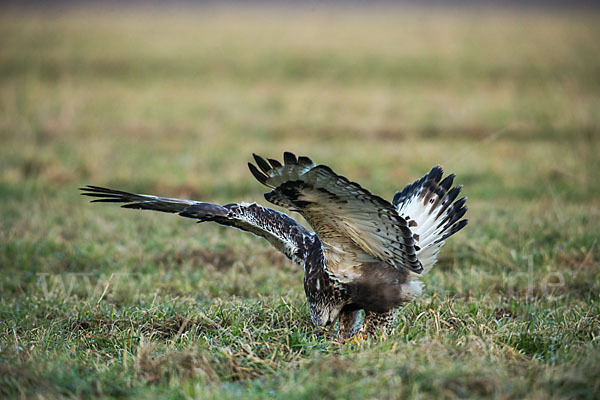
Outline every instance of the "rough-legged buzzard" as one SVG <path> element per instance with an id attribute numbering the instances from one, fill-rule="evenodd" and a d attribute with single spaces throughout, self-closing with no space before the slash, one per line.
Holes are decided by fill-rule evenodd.
<path id="1" fill-rule="evenodd" d="M 365 319 L 356 333 L 361 336 L 388 325 L 392 318 L 394 309 L 420 295 L 423 287 L 418 277 L 436 264 L 438 254 L 446 239 L 463 228 L 468 223 L 463 217 L 467 210 L 465 197 L 457 200 L 462 186 L 452 187 L 454 174 L 443 178 L 442 167 L 436 166 L 426 175 L 395 194 L 393 201 L 389 202 L 334 172 L 327 166 L 314 164 L 309 158 L 285 152 L 283 162 L 254 155 L 255 164 L 249 163 L 250 171 L 259 182 L 272 189 L 264 197 L 271 203 L 300 213 L 315 231 L 310 231 L 285 214 L 253 203 L 219 205 L 196 201 L 137 194 L 95 186 L 81 188 L 83 195 L 97 197 L 93 202 L 109 202 L 126 203 L 121 207 L 176 213 L 181 216 L 196 219 L 200 222 L 210 221 L 248 231 L 264 238 L 290 259 L 305 269 L 304 287 L 312 320 L 316 326 L 328 326 L 339 320 L 339 335 L 347 337 L 352 335 L 360 310 L 365 310 Z"/>

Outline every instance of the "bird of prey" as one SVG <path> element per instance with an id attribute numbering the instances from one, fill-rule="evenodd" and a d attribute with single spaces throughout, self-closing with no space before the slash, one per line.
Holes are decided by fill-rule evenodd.
<path id="1" fill-rule="evenodd" d="M 466 226 L 466 197 L 456 200 L 463 186 L 453 186 L 454 174 L 444 177 L 442 168 L 437 166 L 424 176 L 395 194 L 391 202 L 385 200 L 335 172 L 326 165 L 317 165 L 307 157 L 284 152 L 283 162 L 254 155 L 255 164 L 248 163 L 250 171 L 259 182 L 271 189 L 265 196 L 267 201 L 302 215 L 314 231 L 310 231 L 284 213 L 252 203 L 218 205 L 205 202 L 130 193 L 91 185 L 81 189 L 83 195 L 97 198 L 91 202 L 107 202 L 126 203 L 121 207 L 174 213 L 203 222 L 209 221 L 247 231 L 264 238 L 276 248 L 304 269 L 304 287 L 312 322 L 319 327 L 329 326 L 338 321 L 340 337 L 360 337 L 387 328 L 392 320 L 394 309 L 416 298 L 422 291 L 420 276 L 432 268 L 446 239 Z M 358 328 L 360 309 L 365 311 L 363 324 Z"/>

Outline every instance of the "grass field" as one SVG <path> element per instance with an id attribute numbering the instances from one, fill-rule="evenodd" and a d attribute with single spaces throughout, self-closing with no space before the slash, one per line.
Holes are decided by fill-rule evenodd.
<path id="1" fill-rule="evenodd" d="M 34 12 L 9 10 L 0 15 L 0 397 L 279 398 L 597 398 L 600 393 L 600 79 L 600 14 L 399 9 L 347 11 L 316 7 L 307 10 L 223 9 Z M 90 204 L 75 190 L 84 183 L 222 203 L 263 200 L 264 188 L 250 176 L 246 166 L 252 152 L 279 158 L 284 149 L 309 156 L 386 198 L 439 163 L 456 175 L 468 197 L 470 225 L 445 245 L 439 265 L 426 278 L 426 296 L 400 310 L 389 339 L 342 346 L 311 325 L 302 287 L 302 272 L 260 239 L 244 233 L 171 216 Z"/>

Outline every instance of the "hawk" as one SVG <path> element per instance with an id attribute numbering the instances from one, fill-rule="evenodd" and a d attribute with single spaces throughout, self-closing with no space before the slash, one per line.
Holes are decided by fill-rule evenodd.
<path id="1" fill-rule="evenodd" d="M 344 177 L 336 174 L 329 166 L 315 164 L 307 157 L 284 152 L 283 162 L 254 155 L 255 164 L 248 163 L 250 171 L 259 182 L 271 189 L 265 195 L 266 201 L 301 214 L 314 231 L 310 231 L 284 213 L 253 203 L 245 203 L 220 205 L 197 201 L 137 194 L 90 185 L 81 189 L 83 195 L 97 198 L 91 202 L 107 202 L 126 203 L 121 207 L 174 213 L 203 222 L 209 221 L 247 231 L 264 238 L 272 245 L 304 269 L 304 287 L 312 322 L 319 327 L 329 326 L 338 321 L 340 336 L 347 338 L 353 335 L 366 335 L 389 326 L 395 308 L 412 300 L 421 294 L 423 285 L 419 278 L 435 265 L 440 249 L 448 238 L 466 226 L 466 196 L 456 200 L 463 186 L 453 186 L 454 173 L 443 178 L 443 169 L 437 166 L 424 176 L 395 194 L 391 202 L 385 200 Z M 357 327 L 362 309 L 365 313 L 362 325 Z"/>

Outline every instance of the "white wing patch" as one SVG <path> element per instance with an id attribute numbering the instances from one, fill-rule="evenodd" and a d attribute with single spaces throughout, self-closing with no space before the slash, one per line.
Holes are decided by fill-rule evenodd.
<path id="1" fill-rule="evenodd" d="M 397 192 L 392 203 L 397 207 L 399 215 L 406 219 L 418 246 L 417 255 L 423 266 L 425 272 L 431 269 L 437 261 L 438 254 L 446 239 L 461 229 L 468 223 L 466 219 L 461 220 L 467 210 L 465 197 L 455 201 L 463 186 L 456 186 L 451 189 L 454 177 L 453 173 L 442 180 L 443 170 L 438 166 L 432 169 L 427 175 L 411 184 L 407 185 L 401 192 Z"/>

